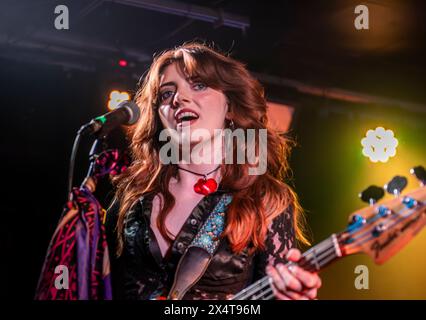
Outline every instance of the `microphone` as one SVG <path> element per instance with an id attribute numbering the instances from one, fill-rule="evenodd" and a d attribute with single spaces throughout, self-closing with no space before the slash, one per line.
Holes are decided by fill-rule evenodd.
<path id="1" fill-rule="evenodd" d="M 136 103 L 129 101 L 124 101 L 119 104 L 117 108 L 110 112 L 100 116 L 93 119 L 88 123 L 84 125 L 79 129 L 78 134 L 81 135 L 87 135 L 97 133 L 101 131 L 103 136 L 116 127 L 120 125 L 132 125 L 136 123 L 140 116 L 140 112 L 139 108 Z"/>

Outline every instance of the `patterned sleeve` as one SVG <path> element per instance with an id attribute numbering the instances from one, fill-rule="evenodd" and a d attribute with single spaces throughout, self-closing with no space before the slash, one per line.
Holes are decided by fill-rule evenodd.
<path id="1" fill-rule="evenodd" d="M 108 246 L 110 258 L 111 276 L 111 283 L 112 287 L 113 299 L 123 299 L 125 296 L 124 287 L 123 283 L 125 283 L 124 277 L 125 271 L 125 266 L 121 257 L 117 257 L 116 253 L 117 249 L 117 232 L 116 228 L 118 219 L 119 205 L 118 201 L 114 200 L 108 208 L 106 215 L 105 226 Z"/>
<path id="2" fill-rule="evenodd" d="M 265 243 L 265 250 L 258 253 L 255 258 L 254 275 L 254 281 L 266 275 L 265 269 L 268 264 L 276 265 L 279 263 L 286 263 L 287 261 L 285 257 L 289 249 L 295 246 L 295 234 L 293 224 L 293 211 L 291 206 L 284 211 L 284 212 L 273 219 L 269 226 Z"/>

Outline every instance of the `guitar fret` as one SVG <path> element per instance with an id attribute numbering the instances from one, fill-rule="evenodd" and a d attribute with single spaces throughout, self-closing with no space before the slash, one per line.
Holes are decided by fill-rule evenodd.
<path id="1" fill-rule="evenodd" d="M 328 238 L 309 250 L 301 256 L 306 260 L 301 265 L 302 267 L 307 268 L 311 267 L 315 270 L 318 271 L 326 265 L 330 261 L 336 257 L 341 256 L 341 252 L 337 250 L 338 246 L 336 237 L 334 242 L 332 235 L 330 238 Z M 325 261 L 320 257 L 325 254 L 328 256 L 333 255 L 332 259 L 330 259 Z M 332 252 L 328 252 L 332 249 Z"/>
<path id="2" fill-rule="evenodd" d="M 337 238 L 335 234 L 332 234 L 332 239 L 335 250 L 338 257 L 341 257 L 342 255 L 340 248 L 340 246 L 338 244 Z"/>
<path id="3" fill-rule="evenodd" d="M 318 271 L 320 268 L 320 266 L 319 266 L 317 258 L 315 249 L 314 248 L 313 253 L 315 266 Z"/>

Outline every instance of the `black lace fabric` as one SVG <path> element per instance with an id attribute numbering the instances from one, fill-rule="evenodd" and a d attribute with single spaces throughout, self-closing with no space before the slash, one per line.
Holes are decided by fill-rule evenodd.
<path id="1" fill-rule="evenodd" d="M 265 250 L 257 253 L 255 257 L 255 266 L 253 276 L 253 281 L 257 280 L 266 275 L 266 267 L 269 263 L 275 266 L 280 263 L 287 263 L 286 255 L 289 250 L 295 246 L 295 234 L 293 224 L 293 213 L 291 205 L 286 211 L 274 218 L 268 227 L 267 236 L 265 242 Z"/>
<path id="2" fill-rule="evenodd" d="M 124 232 L 126 238 L 124 252 L 119 259 L 111 253 L 112 267 L 113 293 L 115 299 L 149 299 L 159 292 L 163 293 L 170 289 L 179 260 L 185 249 L 196 235 L 198 230 L 207 218 L 213 207 L 217 204 L 221 197 L 221 193 L 217 192 L 204 197 L 194 209 L 171 247 L 170 254 L 165 258 L 161 258 L 156 240 L 149 226 L 150 217 L 152 206 L 152 197 L 147 197 L 134 208 L 128 218 Z M 224 300 L 237 293 L 255 281 L 266 275 L 265 269 L 268 264 L 286 263 L 285 255 L 294 244 L 293 214 L 290 206 L 286 211 L 274 218 L 269 226 L 265 243 L 265 249 L 249 256 L 248 249 L 239 254 L 232 253 L 228 240 L 223 239 L 204 274 L 199 280 L 185 295 L 183 299 L 217 299 Z M 106 223 L 110 252 L 114 252 L 115 240 L 116 210 L 109 210 Z"/>
<path id="3" fill-rule="evenodd" d="M 293 221 L 293 217 L 291 212 L 289 210 L 276 217 L 269 226 L 268 230 L 268 234 L 266 240 L 266 251 L 268 256 L 267 259 L 268 263 L 275 265 L 278 263 L 285 263 L 286 261 L 285 257 L 289 249 L 293 247 L 295 235 L 294 234 Z"/>

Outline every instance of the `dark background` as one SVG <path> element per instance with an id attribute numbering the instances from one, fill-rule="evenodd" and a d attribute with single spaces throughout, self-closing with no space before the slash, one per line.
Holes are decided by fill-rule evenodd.
<path id="1" fill-rule="evenodd" d="M 6 279 L 6 289 L 1 293 L 12 299 L 32 299 L 46 249 L 59 217 L 65 200 L 69 157 L 76 130 L 95 116 L 105 113 L 108 94 L 113 89 L 135 91 L 137 81 L 150 64 L 153 54 L 193 39 L 205 40 L 242 61 L 264 85 L 269 99 L 295 106 L 295 115 L 290 133 L 298 143 L 291 160 L 294 175 L 291 180 L 305 207 L 315 242 L 344 227 L 348 214 L 362 206 L 356 193 L 372 183 L 382 185 L 395 174 L 406 174 L 410 166 L 425 164 L 426 111 L 425 48 L 425 6 L 422 1 L 260 1 L 227 0 L 223 1 L 140 1 L 141 7 L 130 6 L 124 1 L 25 1 L 5 0 L 0 4 L 0 83 L 3 114 L 0 121 L 2 130 L 3 190 L 1 233 L 2 273 Z M 386 269 L 376 269 L 364 258 L 352 258 L 324 273 L 324 286 L 319 298 L 426 298 L 424 269 L 426 262 L 419 254 L 426 244 L 424 235 L 403 255 Z M 385 164 L 371 164 L 361 153 L 360 140 L 367 130 L 381 125 L 393 129 L 401 144 L 397 156 Z M 360 263 L 368 264 L 372 269 L 372 288 L 367 294 L 353 290 L 353 267 Z M 231 20 L 248 24 L 245 28 L 226 26 L 219 19 L 214 22 L 202 21 L 188 13 L 179 15 L 170 8 L 184 8 L 201 12 L 206 16 L 231 16 Z M 370 29 L 359 31 L 354 28 L 354 6 L 366 3 L 370 12 Z M 60 4 L 68 5 L 70 15 L 70 30 L 55 30 L 54 25 L 54 7 Z M 87 155 L 91 140 L 85 139 L 78 153 L 75 181 L 80 182 L 87 169 Z M 125 145 L 121 132 L 117 129 L 111 136 L 111 145 Z M 106 206 L 108 188 L 106 183 L 98 195 Z M 127 68 L 117 65 L 120 58 L 128 61 Z M 162 13 L 152 7 L 153 3 L 162 4 Z M 340 99 L 329 95 L 343 89 Z M 407 261 L 417 259 L 415 268 Z"/>

